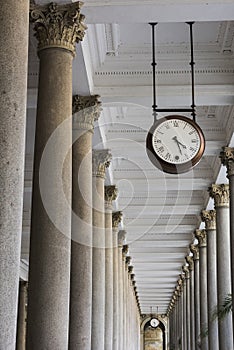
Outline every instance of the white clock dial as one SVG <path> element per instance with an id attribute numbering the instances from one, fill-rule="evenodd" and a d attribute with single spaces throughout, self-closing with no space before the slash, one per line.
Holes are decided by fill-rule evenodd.
<path id="1" fill-rule="evenodd" d="M 152 145 L 156 153 L 160 158 L 168 163 L 175 164 L 182 164 L 186 163 L 194 158 L 194 157 L 200 149 L 201 143 L 198 131 L 191 124 L 185 120 L 175 119 L 168 119 L 163 122 L 157 127 L 153 133 L 152 141 Z"/>
<path id="2" fill-rule="evenodd" d="M 150 323 L 151 327 L 155 328 L 159 325 L 159 321 L 155 318 L 152 318 L 150 321 Z"/>

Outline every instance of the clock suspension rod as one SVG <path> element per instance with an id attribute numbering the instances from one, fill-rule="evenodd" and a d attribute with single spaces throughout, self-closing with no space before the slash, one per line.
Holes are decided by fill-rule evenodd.
<path id="1" fill-rule="evenodd" d="M 156 96 L 156 68 L 157 62 L 156 64 L 155 49 L 155 28 L 157 24 L 157 22 L 150 22 L 149 24 L 151 25 L 152 31 L 152 63 L 151 63 L 153 71 L 153 103 L 152 107 L 153 111 L 154 120 L 156 120 L 157 111 Z"/>
<path id="2" fill-rule="evenodd" d="M 195 100 L 194 83 L 194 64 L 195 66 L 194 58 L 193 41 L 193 26 L 194 22 L 185 22 L 189 25 L 190 29 L 190 42 L 191 56 L 191 60 L 190 64 L 191 68 L 191 75 L 192 93 L 192 106 L 191 104 L 192 109 L 192 113 L 193 121 L 196 122 L 196 118 L 195 105 Z"/>

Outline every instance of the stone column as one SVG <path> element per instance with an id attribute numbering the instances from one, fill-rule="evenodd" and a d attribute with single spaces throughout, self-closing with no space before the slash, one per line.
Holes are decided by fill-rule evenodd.
<path id="1" fill-rule="evenodd" d="M 178 319 L 179 329 L 179 349 L 182 349 L 183 333 L 183 300 L 182 295 L 183 281 L 181 277 L 181 275 L 177 282 L 177 289 L 179 297 L 179 315 Z"/>
<path id="2" fill-rule="evenodd" d="M 92 264 L 92 323 L 91 346 L 91 350 L 103 350 L 104 348 L 105 311 L 105 229 L 104 188 L 105 172 L 110 163 L 111 155 L 109 150 L 93 150 L 93 241 Z"/>
<path id="3" fill-rule="evenodd" d="M 187 307 L 186 309 L 187 303 L 187 297 L 186 295 L 187 289 L 186 285 L 187 281 L 184 275 L 182 275 L 183 281 L 183 349 L 186 350 L 190 350 L 188 349 L 187 348 Z"/>
<path id="4" fill-rule="evenodd" d="M 16 346 L 16 350 L 25 350 L 26 342 L 26 323 L 27 313 L 26 309 L 27 301 L 27 294 L 28 282 L 26 281 L 20 281 L 19 284 L 19 295 L 18 310 L 17 331 Z"/>
<path id="5" fill-rule="evenodd" d="M 72 182 L 71 165 L 72 123 L 72 62 L 75 52 L 76 43 L 83 38 L 85 27 L 82 23 L 84 16 L 80 14 L 81 3 L 77 2 L 73 4 L 59 6 L 53 3 L 44 6 L 32 5 L 30 13 L 38 41 L 38 53 L 40 60 L 38 94 L 37 116 L 35 142 L 31 229 L 29 276 L 29 293 L 27 339 L 27 349 L 36 349 L 65 350 L 68 345 L 70 276 L 71 230 L 71 188 Z"/>
<path id="6" fill-rule="evenodd" d="M 190 273 L 189 269 L 187 265 L 183 265 L 183 268 L 182 268 L 185 275 L 186 287 L 186 333 L 187 345 L 187 349 L 191 350 L 190 349 L 190 342 L 191 344 L 190 337 L 191 334 L 190 329 L 190 320 L 191 316 L 190 311 Z"/>
<path id="7" fill-rule="evenodd" d="M 91 315 L 92 293 L 92 136 L 94 127 L 94 123 L 98 118 L 100 114 L 100 103 L 98 100 L 99 96 L 79 96 L 73 96 L 73 137 L 72 160 L 72 224 L 71 261 L 71 280 L 70 305 L 69 350 L 80 348 L 84 350 L 90 350 L 91 344 Z"/>
<path id="8" fill-rule="evenodd" d="M 113 350 L 119 350 L 119 337 L 118 339 L 119 331 L 119 286 L 118 282 L 119 276 L 118 263 L 119 265 L 118 248 L 118 227 L 121 221 L 122 217 L 122 213 L 120 211 L 112 213 L 112 217 L 113 239 Z"/>
<path id="9" fill-rule="evenodd" d="M 118 271 L 119 285 L 119 338 L 119 350 L 124 350 L 123 338 L 123 334 L 124 312 L 124 306 L 123 304 L 124 302 L 123 297 L 124 299 L 123 292 L 123 277 L 124 277 L 122 261 L 122 255 L 123 243 L 125 239 L 126 235 L 126 231 L 122 230 L 121 229 L 118 233 L 118 257 L 119 261 L 118 265 L 119 267 Z"/>
<path id="10" fill-rule="evenodd" d="M 199 244 L 199 249 L 200 271 L 200 327 L 201 335 L 200 339 L 201 343 L 201 350 L 208 350 L 208 337 L 203 335 L 206 330 L 208 325 L 208 311 L 207 302 L 208 304 L 207 295 L 207 250 L 206 235 L 206 231 L 204 230 L 195 230 L 195 236 L 198 240 Z"/>
<path id="11" fill-rule="evenodd" d="M 123 247 L 122 254 L 122 260 L 123 278 L 123 295 L 124 299 L 123 303 L 124 307 L 123 312 L 123 316 L 124 320 L 123 325 L 123 329 L 124 349 L 127 349 L 127 293 L 126 274 L 126 267 L 125 269 L 126 263 L 126 258 L 128 251 L 128 245 L 124 245 Z"/>
<path id="12" fill-rule="evenodd" d="M 27 83 L 28 44 L 29 14 L 29 0 L 24 0 L 20 1 L 10 0 L 8 1 L 2 1 L 0 15 L 0 45 L 1 49 L 0 54 L 0 75 L 1 79 L 0 92 L 0 174 L 0 278 L 0 349 L 6 349 L 11 350 L 15 349 L 17 318 L 18 295 L 21 241 L 23 201 L 25 145 L 26 113 Z"/>
<path id="13" fill-rule="evenodd" d="M 131 347 L 131 326 L 130 328 L 131 321 L 130 302 L 131 301 L 130 294 L 130 290 L 129 271 L 129 267 L 131 263 L 131 257 L 127 255 L 126 260 L 125 268 L 126 274 L 126 291 L 127 305 L 126 310 L 127 328 L 127 336 L 126 349 L 130 349 Z"/>
<path id="14" fill-rule="evenodd" d="M 113 336 L 113 247 L 112 224 L 112 201 L 117 199 L 117 189 L 115 185 L 105 186 L 105 242 L 106 246 L 105 253 L 105 346 L 105 350 L 112 350 Z"/>
<path id="15" fill-rule="evenodd" d="M 213 318 L 214 311 L 217 306 L 217 268 L 216 261 L 217 263 L 216 248 L 216 214 L 215 210 L 206 211 L 204 210 L 201 214 L 202 219 L 205 223 L 205 226 L 207 234 L 207 281 L 208 303 L 208 335 L 209 349 L 215 350 L 219 350 L 218 331 L 218 324 L 217 319 Z"/>
<path id="16" fill-rule="evenodd" d="M 190 275 L 190 293 L 189 291 L 190 297 L 190 350 L 195 350 L 195 320 L 194 313 L 195 315 L 194 304 L 194 264 L 193 257 L 191 256 L 186 256 L 186 261 L 188 264 L 189 271 Z"/>
<path id="17" fill-rule="evenodd" d="M 230 250 L 230 224 L 229 220 L 230 216 L 229 209 L 229 186 L 225 184 L 217 185 L 219 184 L 213 184 L 209 189 L 210 195 L 214 200 L 216 212 L 217 257 L 217 284 L 218 288 L 217 292 L 218 302 L 218 308 L 221 308 L 223 304 L 225 299 L 231 292 L 231 273 Z M 232 321 L 232 315 L 230 314 L 223 319 L 218 321 L 219 333 L 219 350 L 233 349 Z"/>
<path id="18" fill-rule="evenodd" d="M 200 273 L 199 254 L 199 250 L 198 245 L 190 244 L 190 249 L 193 254 L 194 266 L 194 308 L 195 328 L 195 349 L 198 350 L 200 349 L 199 343 L 200 343 L 200 292 Z"/>
<path id="19" fill-rule="evenodd" d="M 230 202 L 230 226 L 231 248 L 231 263 L 232 285 L 232 296 L 234 296 L 234 148 L 228 147 L 223 147 L 223 151 L 220 154 L 220 156 L 222 164 L 226 166 L 227 170 L 227 176 L 229 180 Z M 234 323 L 234 306 L 232 309 L 233 321 L 233 325 Z"/>

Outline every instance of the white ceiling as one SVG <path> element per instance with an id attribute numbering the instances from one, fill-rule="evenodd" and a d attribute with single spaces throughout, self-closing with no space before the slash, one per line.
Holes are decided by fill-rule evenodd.
<path id="1" fill-rule="evenodd" d="M 122 226 L 127 232 L 126 242 L 129 246 L 142 313 L 150 313 L 150 307 L 159 307 L 159 313 L 165 313 L 190 244 L 193 238 L 193 231 L 200 226 L 199 212 L 208 205 L 207 187 L 215 182 L 220 172 L 220 163 L 218 157 L 221 147 L 230 144 L 234 129 L 234 22 L 229 21 L 234 17 L 234 1 L 144 1 L 144 5 L 139 0 L 116 1 L 87 0 L 83 8 L 88 29 L 84 42 L 77 49 L 77 55 L 73 67 L 73 92 L 85 94 L 92 93 L 99 94 L 103 103 L 103 111 L 95 128 L 94 148 L 111 148 L 113 158 L 106 182 L 116 184 L 119 190 L 119 195 L 115 206 L 115 210 L 122 210 L 124 215 Z M 148 21 L 159 21 L 156 32 L 157 50 L 157 98 L 160 107 L 188 107 L 191 103 L 189 33 L 189 28 L 184 22 L 190 20 L 196 20 L 194 27 L 194 42 L 197 120 L 205 134 L 206 148 L 203 158 L 194 170 L 182 175 L 170 175 L 162 173 L 151 164 L 145 150 L 145 139 L 153 120 L 151 110 L 152 99 L 151 44 L 151 31 Z M 22 257 L 27 260 L 30 216 L 30 202 L 36 98 L 38 73 L 38 61 L 36 57 L 36 44 L 31 34 L 30 38 L 27 141 L 26 153 L 25 194 L 23 232 Z M 222 174 L 221 181 L 227 181 Z M 48 1 L 36 1 L 44 4 Z"/>

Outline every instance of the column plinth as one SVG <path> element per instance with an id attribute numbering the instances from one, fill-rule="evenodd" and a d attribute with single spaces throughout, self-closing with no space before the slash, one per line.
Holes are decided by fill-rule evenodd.
<path id="1" fill-rule="evenodd" d="M 109 150 L 93 150 L 93 221 L 93 235 L 92 266 L 93 270 L 92 275 L 92 323 L 91 346 L 91 350 L 103 350 L 104 348 L 105 311 L 105 219 L 104 196 L 104 184 L 106 168 L 110 165 L 111 155 Z"/>
<path id="2" fill-rule="evenodd" d="M 10 0 L 1 2 L 0 21 L 1 28 L 0 33 L 0 74 L 1 78 L 0 91 L 0 175 L 0 281 L 0 349 L 4 349 L 15 350 L 15 345 L 17 321 L 18 295 L 22 223 L 23 201 L 24 177 L 25 141 L 26 117 L 27 81 L 28 46 L 29 14 L 29 0 L 24 0 L 20 1 Z"/>
<path id="3" fill-rule="evenodd" d="M 70 303 L 69 350 L 80 348 L 84 350 L 90 350 L 91 344 L 91 316 L 92 294 L 92 138 L 94 123 L 99 117 L 100 113 L 100 103 L 98 100 L 99 96 L 81 96 L 77 95 L 73 97 L 72 113 L 73 111 L 73 136 L 72 159 L 72 207 L 73 211 L 72 218 L 71 264 L 71 280 Z"/>
<path id="4" fill-rule="evenodd" d="M 40 60 L 38 94 L 37 116 L 35 140 L 31 232 L 29 274 L 29 291 L 27 337 L 27 348 L 36 350 L 49 348 L 51 350 L 65 350 L 68 345 L 69 321 L 70 273 L 71 235 L 71 196 L 72 178 L 71 167 L 72 161 L 71 157 L 72 133 L 72 62 L 75 50 L 75 44 L 83 38 L 85 27 L 82 22 L 84 18 L 80 13 L 81 3 L 77 3 L 60 6 L 54 3 L 44 6 L 32 5 L 30 15 L 38 41 L 38 52 Z M 61 323 L 61 314 L 64 319 Z"/>
<path id="5" fill-rule="evenodd" d="M 209 190 L 210 195 L 214 200 L 215 207 L 216 211 L 216 227 L 217 249 L 217 288 L 218 308 L 222 307 L 222 306 L 227 295 L 231 293 L 231 277 L 230 244 L 230 227 L 229 198 L 229 186 L 225 184 L 217 185 L 219 184 L 213 184 Z M 233 349 L 232 319 L 232 315 L 230 314 L 223 319 L 218 321 L 219 335 L 219 350 Z"/>
<path id="6" fill-rule="evenodd" d="M 115 185 L 110 186 L 105 186 L 105 242 L 106 246 L 105 255 L 105 350 L 112 350 L 113 336 L 113 247 L 112 224 L 112 201 L 117 199 L 117 189 Z"/>

